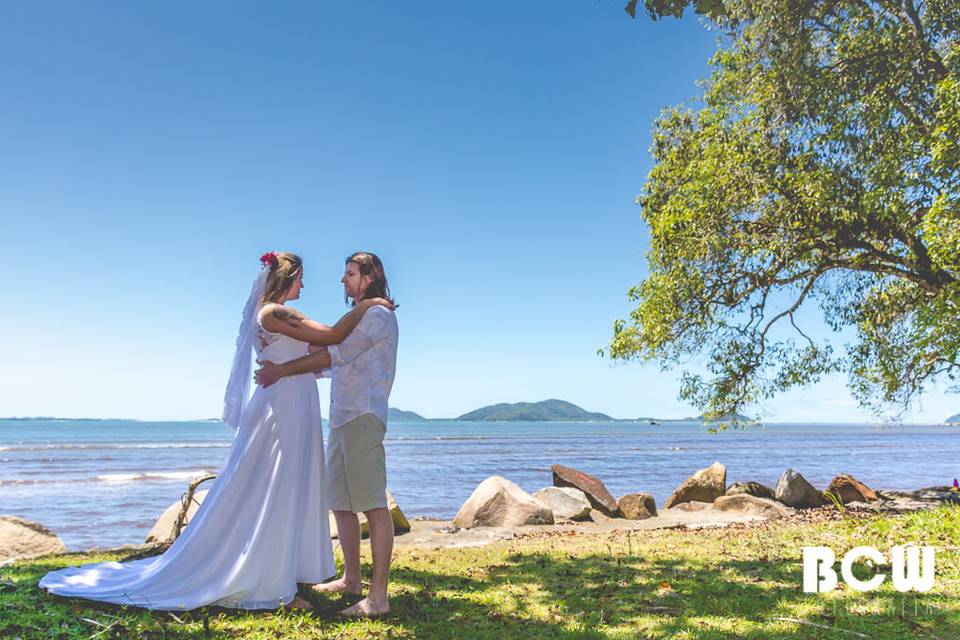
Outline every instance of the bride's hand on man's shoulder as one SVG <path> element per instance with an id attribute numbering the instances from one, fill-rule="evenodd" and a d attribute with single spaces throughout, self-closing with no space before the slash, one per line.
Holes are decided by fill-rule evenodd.
<path id="1" fill-rule="evenodd" d="M 375 306 L 383 306 L 392 311 L 396 309 L 397 305 L 391 301 L 385 298 L 372 298 L 362 301 L 367 304 L 367 309 L 371 308 Z"/>

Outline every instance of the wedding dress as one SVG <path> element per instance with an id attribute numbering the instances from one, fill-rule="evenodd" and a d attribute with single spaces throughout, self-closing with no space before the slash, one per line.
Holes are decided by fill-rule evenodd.
<path id="1" fill-rule="evenodd" d="M 211 605 L 248 609 L 274 609 L 295 599 L 298 583 L 320 583 L 335 574 L 326 504 L 321 416 L 315 376 L 307 374 L 284 378 L 266 388 L 258 387 L 237 414 L 237 435 L 216 480 L 194 518 L 170 548 L 160 556 L 135 561 L 92 564 L 50 572 L 40 580 L 40 586 L 53 594 L 161 610 L 188 610 Z M 258 312 L 252 341 L 259 358 L 279 363 L 306 355 L 308 344 L 262 328 Z"/>

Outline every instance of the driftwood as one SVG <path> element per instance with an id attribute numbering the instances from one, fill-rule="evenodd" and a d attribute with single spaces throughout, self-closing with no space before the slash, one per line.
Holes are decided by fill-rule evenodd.
<path id="1" fill-rule="evenodd" d="M 204 482 L 216 478 L 215 473 L 192 480 L 187 490 L 181 497 L 181 508 L 172 528 L 170 538 L 166 540 L 139 549 L 121 559 L 121 563 L 156 556 L 165 552 L 182 532 L 190 504 L 195 502 L 194 495 L 198 486 Z"/>
<path id="2" fill-rule="evenodd" d="M 194 495 L 197 487 L 202 483 L 217 477 L 215 474 L 209 474 L 193 480 L 189 485 L 187 491 L 181 496 L 181 508 L 173 526 L 170 539 L 172 541 L 177 539 L 181 533 L 185 522 L 190 505 L 195 502 Z"/>

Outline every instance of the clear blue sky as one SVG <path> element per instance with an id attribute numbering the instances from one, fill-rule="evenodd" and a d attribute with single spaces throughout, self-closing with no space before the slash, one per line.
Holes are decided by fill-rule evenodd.
<path id="1" fill-rule="evenodd" d="M 392 405 L 443 418 L 496 402 L 561 398 L 618 417 L 690 415 L 694 411 L 676 400 L 676 374 L 662 374 L 655 365 L 611 364 L 595 354 L 608 341 L 612 321 L 630 311 L 625 291 L 644 276 L 647 233 L 634 200 L 649 169 L 650 125 L 661 108 L 695 97 L 715 40 L 692 16 L 682 21 L 629 20 L 620 0 L 561 2 L 200 3 L 35 2 L 6 5 L 0 29 L 0 209 L 7 298 L 0 320 L 6 355 L 0 378 L 0 415 L 188 419 L 218 416 L 242 305 L 264 250 L 296 250 L 306 259 L 306 286 L 299 307 L 312 317 L 331 323 L 345 310 L 339 280 L 344 256 L 363 247 L 382 256 L 400 307 L 401 346 Z M 863 420 L 839 378 L 771 402 L 763 409 L 771 420 Z M 938 421 L 960 409 L 957 397 L 933 392 L 907 420 Z"/>

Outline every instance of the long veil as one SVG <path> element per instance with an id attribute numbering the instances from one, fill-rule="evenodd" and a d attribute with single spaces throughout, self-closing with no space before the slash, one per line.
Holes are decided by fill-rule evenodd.
<path id="1" fill-rule="evenodd" d="M 269 270 L 263 269 L 253 283 L 249 297 L 244 308 L 236 344 L 236 349 L 224 398 L 223 422 L 235 430 L 239 428 L 241 415 L 249 399 L 250 394 L 253 348 L 257 328 L 256 315 L 260 300 L 264 292 Z"/>

